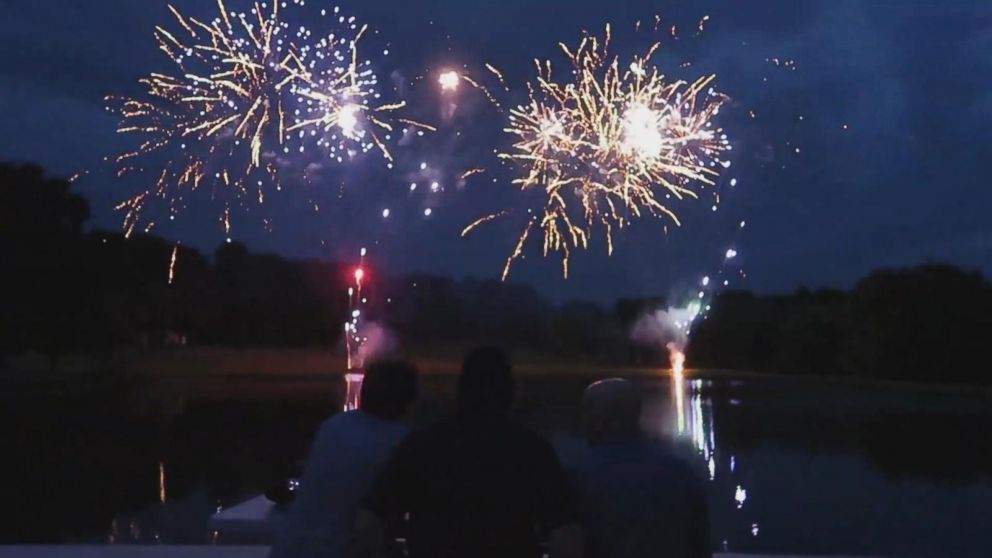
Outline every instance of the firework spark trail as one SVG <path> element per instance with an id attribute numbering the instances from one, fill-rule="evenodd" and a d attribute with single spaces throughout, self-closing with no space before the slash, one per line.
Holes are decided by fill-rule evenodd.
<path id="1" fill-rule="evenodd" d="M 168 285 L 172 285 L 174 281 L 175 277 L 175 271 L 179 248 L 178 242 L 174 247 L 171 254 L 169 266 L 168 271 Z"/>
<path id="2" fill-rule="evenodd" d="M 465 81 L 484 94 L 489 102 L 494 105 L 497 109 L 502 110 L 502 106 L 489 89 L 483 84 L 467 75 L 461 75 L 460 79 Z"/>
<path id="3" fill-rule="evenodd" d="M 407 124 L 414 127 L 433 132 L 437 132 L 437 127 L 421 122 L 406 118 L 397 118 L 397 122 Z"/>
<path id="4" fill-rule="evenodd" d="M 338 9 L 320 11 L 322 16 L 333 16 L 338 28 L 323 36 L 287 22 L 288 9 L 303 7 L 306 1 L 254 3 L 247 12 L 230 11 L 223 0 L 217 0 L 218 16 L 208 23 L 168 7 L 179 26 L 173 31 L 158 25 L 153 33 L 160 49 L 176 65 L 173 74 L 153 73 L 139 81 L 146 88 L 142 98 L 108 97 L 108 110 L 119 115 L 118 133 L 139 135 L 138 147 L 117 156 L 118 176 L 145 171 L 142 162 L 156 154 L 165 160 L 154 186 L 119 204 L 118 209 L 125 211 L 124 228 L 129 235 L 141 219 L 141 212 L 151 200 L 165 200 L 172 219 L 186 202 L 185 193 L 209 184 L 228 207 L 232 197 L 242 201 L 252 189 L 259 205 L 264 203 L 267 186 L 280 190 L 279 173 L 285 163 L 276 156 L 305 151 L 312 144 L 327 150 L 337 162 L 377 148 L 387 160 L 391 159 L 387 145 L 395 126 L 389 119 L 389 113 L 404 107 L 405 103 L 379 104 L 378 80 L 369 61 L 358 58 L 358 43 L 368 28 L 340 15 Z M 427 125 L 404 119 L 403 124 L 432 129 Z"/>
<path id="5" fill-rule="evenodd" d="M 360 321 L 362 317 L 362 308 L 365 302 L 362 291 L 366 276 L 365 267 L 365 260 L 368 250 L 362 247 L 359 263 L 353 272 L 354 284 L 348 288 L 349 314 L 347 321 L 344 325 L 347 356 L 347 368 L 350 372 L 356 367 L 363 367 L 360 357 L 360 349 L 364 342 L 360 329 Z"/>
<path id="6" fill-rule="evenodd" d="M 670 81 L 650 62 L 661 44 L 655 43 L 644 56 L 634 57 L 630 65 L 622 67 L 618 57 L 609 55 L 610 26 L 603 40 L 587 35 L 574 50 L 559 44 L 572 66 L 572 82 L 554 81 L 551 62 L 535 60 L 538 76 L 529 86 L 529 102 L 511 109 L 506 133 L 514 138 L 512 149 L 497 156 L 519 168 L 523 175 L 513 182 L 524 191 L 539 189 L 545 194 L 542 215 L 529 221 L 505 267 L 503 277 L 507 277 L 514 261 L 523 255 L 527 239 L 536 226 L 543 232 L 543 254 L 561 253 L 564 276 L 568 276 L 570 254 L 576 249 L 586 249 L 601 225 L 608 252 L 613 253 L 613 233 L 641 217 L 667 218 L 680 225 L 676 214 L 662 199 L 698 198 L 697 188 L 713 185 L 721 170 L 731 164 L 720 157 L 732 148 L 722 130 L 713 126 L 713 119 L 729 98 L 713 90 L 714 75 L 703 76 L 692 82 Z M 498 213 L 482 218 L 465 229 L 465 235 L 478 226 L 503 215 Z"/>
<path id="7" fill-rule="evenodd" d="M 438 76 L 438 83 L 443 94 L 451 94 L 457 92 L 463 80 L 472 87 L 481 92 L 486 98 L 486 100 L 502 113 L 503 108 L 500 102 L 492 92 L 482 81 L 467 74 L 453 70 L 442 70 Z M 504 79 L 503 74 L 495 67 L 487 62 L 484 66 L 488 72 L 492 73 L 498 80 L 503 89 L 508 93 L 510 90 Z"/>
<path id="8" fill-rule="evenodd" d="M 705 15 L 705 16 L 701 18 L 697 25 L 698 33 L 702 33 L 705 31 L 705 27 L 706 23 L 710 20 L 710 16 L 709 15 Z"/>
<path id="9" fill-rule="evenodd" d="M 461 236 L 463 237 L 467 235 L 478 226 L 488 222 L 492 221 L 501 217 L 509 215 L 512 211 L 506 210 L 500 212 L 482 217 L 478 219 L 463 229 Z"/>
<path id="10" fill-rule="evenodd" d="M 473 168 L 462 173 L 458 178 L 463 181 L 473 176 L 485 173 L 487 171 L 483 168 Z"/>
<path id="11" fill-rule="evenodd" d="M 505 80 L 503 75 L 497 68 L 487 62 L 485 65 L 486 69 L 496 76 L 500 83 L 503 87 L 505 91 L 509 92 L 510 90 Z"/>

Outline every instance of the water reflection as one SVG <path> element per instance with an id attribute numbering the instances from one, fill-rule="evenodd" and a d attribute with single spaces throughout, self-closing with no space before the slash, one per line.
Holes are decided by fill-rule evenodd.
<path id="1" fill-rule="evenodd" d="M 726 551 L 746 553 L 951 556 L 989 556 L 983 533 L 985 519 L 992 510 L 992 465 L 974 456 L 986 454 L 992 447 L 987 433 L 992 421 L 986 399 L 959 394 L 920 393 L 864 387 L 766 380 L 707 379 L 688 377 L 683 380 L 647 382 L 648 404 L 668 408 L 651 419 L 707 482 L 714 543 Z"/>
<path id="2" fill-rule="evenodd" d="M 737 485 L 735 489 L 734 498 L 738 509 L 743 508 L 744 504 L 747 499 L 747 491 L 741 485 Z"/>
<path id="3" fill-rule="evenodd" d="M 801 381 L 702 377 L 692 371 L 678 387 L 660 376 L 643 382 L 648 398 L 646 424 L 670 440 L 707 481 L 715 545 L 743 553 L 776 554 L 987 556 L 987 517 L 992 516 L 992 464 L 979 456 L 992 454 L 992 413 L 987 398 L 964 393 L 914 392 Z M 14 501 L 25 503 L 12 520 L 0 526 L 7 542 L 111 542 L 149 544 L 157 540 L 195 545 L 211 542 L 207 521 L 219 506 L 237 503 L 296 473 L 316 430 L 331 411 L 342 409 L 345 382 L 316 389 L 305 383 L 292 398 L 264 383 L 257 398 L 187 399 L 182 407 L 163 403 L 161 415 L 150 415 L 147 401 L 133 407 L 85 398 L 77 401 L 15 400 L 5 425 L 30 425 L 1 437 L 15 450 L 6 452 L 15 463 Z M 547 432 L 576 433 L 578 402 L 589 378 L 561 375 L 522 378 L 523 420 Z M 452 406 L 454 378 L 426 377 L 418 417 L 427 421 Z"/>
<path id="4" fill-rule="evenodd" d="M 359 409 L 361 388 L 364 378 L 364 374 L 360 373 L 349 373 L 345 375 L 346 387 L 346 393 L 343 408 L 345 412 Z"/>
<path id="5" fill-rule="evenodd" d="M 159 499 L 160 503 L 165 504 L 167 499 L 166 482 L 165 470 L 165 466 L 164 462 L 160 461 L 159 464 L 159 476 L 158 489 Z"/>
<path id="6" fill-rule="evenodd" d="M 728 494 L 734 510 L 743 510 L 749 498 L 748 490 L 737 477 L 737 457 L 731 454 L 726 461 L 728 467 L 723 473 L 719 469 L 722 462 L 719 450 L 713 397 L 703 396 L 707 383 L 701 379 L 686 379 L 682 373 L 676 373 L 671 376 L 670 403 L 674 416 L 666 430 L 675 433 L 676 448 L 689 446 L 688 457 L 698 467 L 710 484 L 711 508 L 722 511 L 724 505 L 720 500 Z M 730 517 L 729 525 L 726 518 L 714 523 L 714 537 L 722 543 L 723 550 L 736 550 L 729 542 L 734 539 L 732 532 L 737 531 L 739 525 L 747 529 L 753 539 L 760 533 L 758 523 L 750 518 Z"/>

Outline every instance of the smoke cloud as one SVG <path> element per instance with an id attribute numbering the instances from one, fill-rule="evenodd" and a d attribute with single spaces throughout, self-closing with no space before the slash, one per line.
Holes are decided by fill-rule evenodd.
<path id="1" fill-rule="evenodd" d="M 397 341 L 395 335 L 385 326 L 376 322 L 368 322 L 361 325 L 361 333 L 363 342 L 357 350 L 356 356 L 359 367 L 363 367 L 375 360 L 381 358 L 388 356 L 396 350 L 397 346 Z"/>
<path id="2" fill-rule="evenodd" d="M 699 313 L 699 305 L 694 303 L 682 308 L 672 307 L 661 309 L 646 313 L 637 320 L 631 330 L 631 339 L 638 344 L 653 348 L 666 347 L 669 351 L 674 350 L 684 352 L 687 347 L 692 324 Z"/>

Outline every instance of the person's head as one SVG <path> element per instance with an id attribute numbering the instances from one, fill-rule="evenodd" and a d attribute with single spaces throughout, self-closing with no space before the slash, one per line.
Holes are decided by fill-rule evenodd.
<path id="1" fill-rule="evenodd" d="M 619 379 L 608 379 L 593 383 L 585 391 L 581 405 L 583 430 L 588 440 L 593 443 L 608 442 L 638 437 L 640 430 L 641 398 L 637 386 L 627 380 Z"/>
<path id="2" fill-rule="evenodd" d="M 515 396 L 516 386 L 508 356 L 503 350 L 495 347 L 481 347 L 473 350 L 466 356 L 458 383 L 457 404 L 459 415 L 502 415 L 509 411 Z"/>
<path id="3" fill-rule="evenodd" d="M 418 383 L 418 371 L 413 364 L 403 361 L 379 361 L 367 367 L 361 388 L 359 408 L 364 412 L 379 418 L 387 420 L 397 420 L 403 416 L 417 397 Z"/>

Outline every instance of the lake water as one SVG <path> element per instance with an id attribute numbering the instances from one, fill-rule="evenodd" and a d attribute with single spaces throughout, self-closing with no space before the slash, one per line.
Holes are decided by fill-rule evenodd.
<path id="1" fill-rule="evenodd" d="M 656 438 L 672 440 L 677 451 L 691 463 L 708 485 L 715 549 L 745 552 L 919 556 L 992 556 L 992 463 L 992 413 L 987 396 L 860 387 L 808 381 L 702 376 L 685 380 L 680 398 L 668 378 L 638 379 L 645 392 L 645 426 Z M 341 380 L 303 378 L 278 382 L 236 379 L 236 396 L 192 398 L 178 390 L 158 389 L 153 396 L 138 388 L 111 399 L 45 397 L 42 403 L 12 396 L 6 407 L 4 449 L 14 467 L 4 475 L 19 514 L 0 531 L 1 542 L 205 543 L 212 539 L 206 525 L 209 513 L 266 489 L 297 470 L 318 423 L 340 407 Z M 560 376 L 523 377 L 517 417 L 548 435 L 560 449 L 566 464 L 576 444 L 577 404 L 587 380 Z M 453 379 L 445 376 L 425 377 L 422 397 L 416 413 L 419 421 L 428 421 L 450 410 Z"/>

